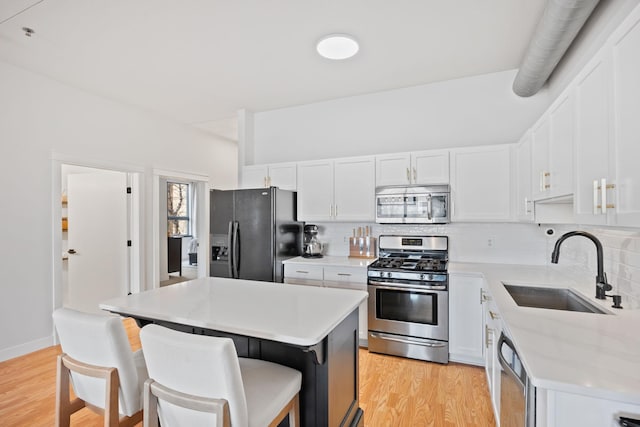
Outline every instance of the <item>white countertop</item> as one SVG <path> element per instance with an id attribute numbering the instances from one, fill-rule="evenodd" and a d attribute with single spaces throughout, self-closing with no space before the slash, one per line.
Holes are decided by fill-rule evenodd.
<path id="1" fill-rule="evenodd" d="M 299 256 L 299 257 L 291 258 L 283 261 L 284 265 L 288 263 L 293 264 L 299 264 L 327 266 L 345 267 L 366 267 L 378 258 L 352 258 L 345 256 L 324 256 L 321 258 L 307 258 Z"/>
<path id="2" fill-rule="evenodd" d="M 635 404 L 640 404 L 640 310 L 619 309 L 611 309 L 611 299 L 595 300 L 595 277 L 589 276 L 579 278 L 566 276 L 558 266 L 534 266 L 491 264 L 449 263 L 449 273 L 480 275 L 486 280 L 508 334 L 511 338 L 534 385 L 539 387 Z M 534 308 L 517 306 L 503 286 L 503 282 L 515 284 L 572 288 L 595 304 L 611 313 L 606 315 Z"/>
<path id="3" fill-rule="evenodd" d="M 318 343 L 367 298 L 367 292 L 355 290 L 335 289 L 222 278 L 206 277 L 102 302 L 99 308 L 121 314 L 160 320 L 304 346 L 310 346 Z"/>

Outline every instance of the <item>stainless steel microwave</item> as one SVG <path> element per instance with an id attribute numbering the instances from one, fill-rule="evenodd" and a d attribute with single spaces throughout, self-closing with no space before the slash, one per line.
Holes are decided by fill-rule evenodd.
<path id="1" fill-rule="evenodd" d="M 444 224 L 450 221 L 449 205 L 450 199 L 450 190 L 449 185 L 420 186 L 414 185 L 412 186 L 385 186 L 376 188 L 376 222 L 392 224 Z"/>

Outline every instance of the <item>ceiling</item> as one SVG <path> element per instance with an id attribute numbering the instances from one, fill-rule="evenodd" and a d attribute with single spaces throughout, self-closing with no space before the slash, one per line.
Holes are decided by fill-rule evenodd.
<path id="1" fill-rule="evenodd" d="M 545 5 L 545 0 L 328 0 L 319 1 L 285 0 L 1 0 L 0 5 L 0 59 L 107 98 L 146 109 L 217 134 L 224 134 L 240 108 L 261 111 L 517 68 Z M 317 56 L 315 42 L 328 33 L 350 33 L 360 41 L 361 49 L 356 57 L 342 61 L 332 61 Z M 26 37 L 22 27 L 31 27 L 35 32 L 32 37 Z"/>

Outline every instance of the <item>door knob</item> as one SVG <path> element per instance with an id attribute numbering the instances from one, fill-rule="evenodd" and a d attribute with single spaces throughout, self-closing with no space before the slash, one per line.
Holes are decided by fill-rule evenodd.
<path id="1" fill-rule="evenodd" d="M 74 249 L 70 249 L 66 252 L 68 252 L 68 254 L 76 254 L 76 251 Z"/>

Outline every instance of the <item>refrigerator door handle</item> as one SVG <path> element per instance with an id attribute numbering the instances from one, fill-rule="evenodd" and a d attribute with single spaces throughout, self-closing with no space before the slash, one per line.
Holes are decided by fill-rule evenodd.
<path id="1" fill-rule="evenodd" d="M 228 253 L 227 260 L 228 266 L 228 273 L 230 278 L 233 278 L 233 249 L 234 245 L 233 240 L 233 222 L 229 220 L 228 227 L 228 237 L 227 235 L 228 249 L 227 247 Z"/>
<path id="2" fill-rule="evenodd" d="M 239 261 L 240 256 L 239 249 L 239 232 L 238 234 L 239 226 L 239 222 L 234 220 L 233 225 L 233 241 L 232 250 L 233 254 L 232 258 L 233 272 L 233 278 L 239 278 Z"/>

